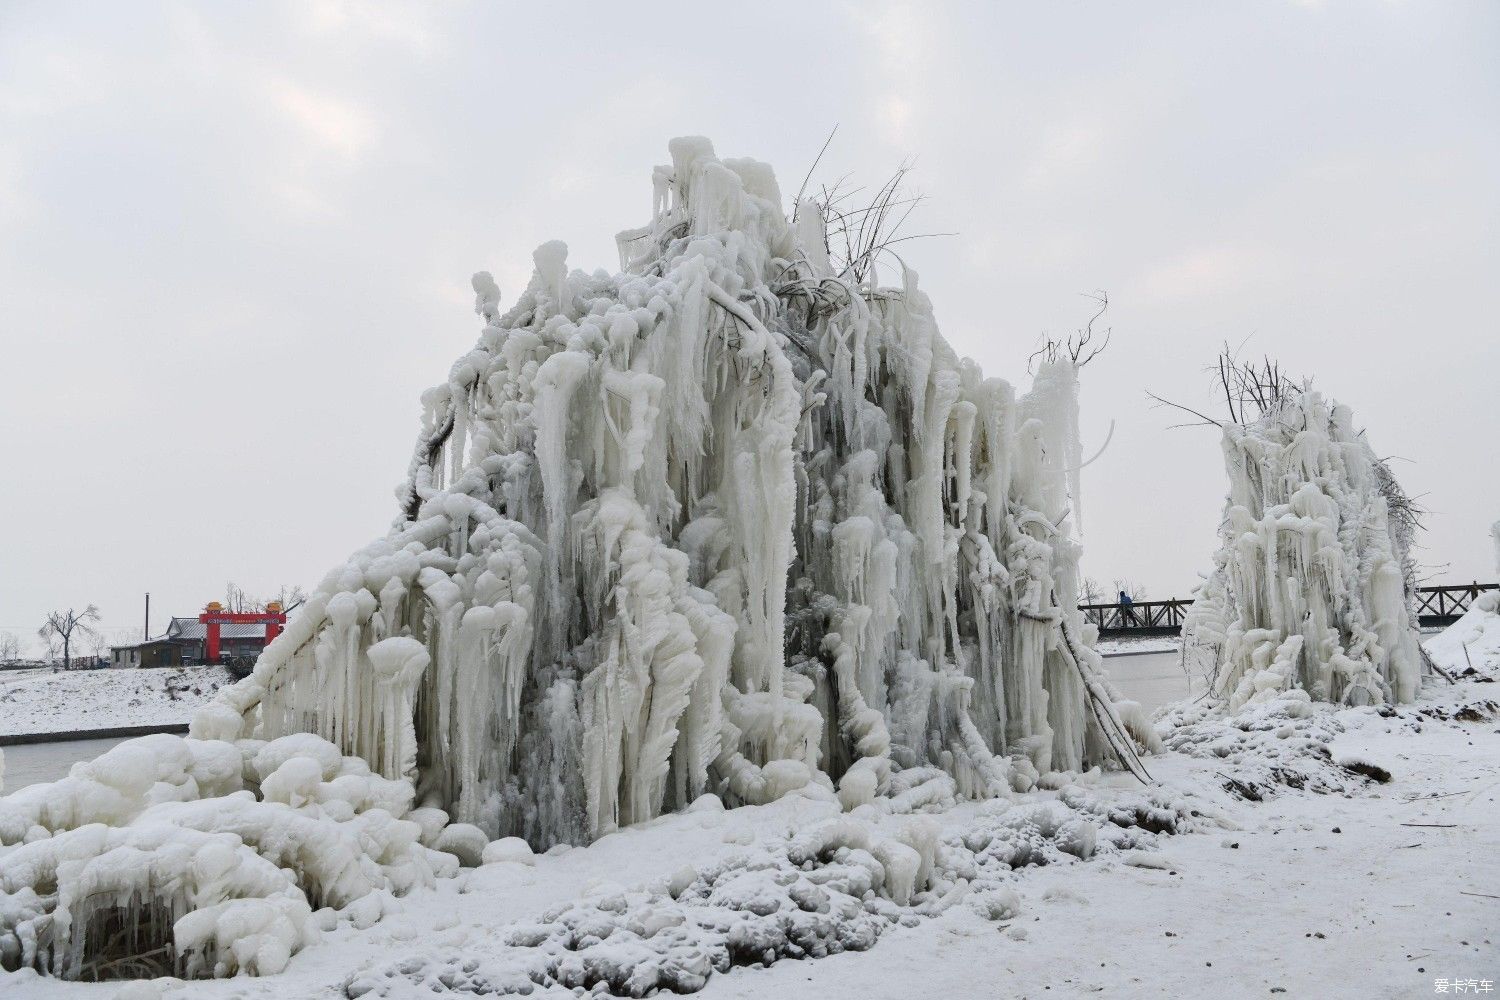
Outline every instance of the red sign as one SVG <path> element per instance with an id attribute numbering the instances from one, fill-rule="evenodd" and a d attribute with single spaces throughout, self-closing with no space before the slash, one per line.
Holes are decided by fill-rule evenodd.
<path id="1" fill-rule="evenodd" d="M 226 624 L 266 624 L 265 637 L 267 645 L 278 636 L 287 619 L 285 612 L 238 613 L 221 612 L 206 612 L 200 615 L 199 622 L 206 624 L 205 663 L 219 663 L 221 639 L 221 625 Z"/>

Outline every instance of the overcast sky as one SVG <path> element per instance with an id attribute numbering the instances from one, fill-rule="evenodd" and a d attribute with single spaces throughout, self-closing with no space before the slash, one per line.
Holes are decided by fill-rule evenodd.
<path id="1" fill-rule="evenodd" d="M 98 603 L 108 626 L 139 626 L 143 591 L 153 592 L 153 630 L 221 595 L 228 579 L 255 593 L 316 581 L 389 524 L 419 417 L 418 398 L 478 336 L 468 275 L 491 269 L 509 302 L 524 285 L 535 245 L 565 239 L 573 267 L 616 267 L 613 233 L 648 219 L 651 171 L 675 134 L 707 134 L 722 154 L 770 161 L 790 197 L 834 124 L 839 130 L 819 174 L 877 183 L 907 159 L 925 196 L 914 228 L 958 234 L 906 245 L 949 341 L 992 373 L 1024 386 L 1026 361 L 1044 333 L 1065 334 L 1088 318 L 1090 290 L 1108 290 L 1113 344 L 1084 374 L 1084 446 L 1091 454 L 1115 421 L 1111 446 L 1084 474 L 1086 572 L 1141 582 L 1153 596 L 1184 596 L 1210 562 L 1226 484 L 1216 435 L 1151 406 L 1145 391 L 1212 407 L 1206 368 L 1224 340 L 1277 358 L 1353 408 L 1375 447 L 1431 510 L 1421 558 L 1443 582 L 1496 577 L 1486 528 L 1500 510 L 1500 3 L 870 4 L 646 4 L 64 3 L 0 0 L 0 568 L 0 629 L 31 636 L 49 609 Z"/>

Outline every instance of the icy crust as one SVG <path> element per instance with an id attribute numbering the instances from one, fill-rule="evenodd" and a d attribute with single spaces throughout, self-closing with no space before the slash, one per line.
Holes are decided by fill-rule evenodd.
<path id="1" fill-rule="evenodd" d="M 937 331 L 930 303 L 907 268 L 894 288 L 833 272 L 818 206 L 804 202 L 789 223 L 770 167 L 748 160 L 718 160 L 706 139 L 673 140 L 671 165 L 657 168 L 651 223 L 619 235 L 620 273 L 570 271 L 562 243 L 539 246 L 532 281 L 507 311 L 489 274 L 475 275 L 476 310 L 486 324 L 478 342 L 423 399 L 424 417 L 393 529 L 328 576 L 247 678 L 194 717 L 194 737 L 228 740 L 316 733 L 387 778 L 410 780 L 420 801 L 495 836 L 518 835 L 537 848 L 589 840 L 713 794 L 729 805 L 765 803 L 803 787 L 833 790 L 848 810 L 914 786 L 899 773 L 939 769 L 964 797 L 1005 795 L 1098 764 L 1134 763 L 1133 740 L 1151 748 L 1155 734 L 1108 684 L 1077 606 L 1078 377 L 1070 361 L 1044 366 L 1026 396 L 957 357 Z"/>
<path id="2" fill-rule="evenodd" d="M 658 992 L 691 993 L 734 966 L 767 966 L 784 959 L 809 959 L 872 948 L 885 930 L 939 915 L 955 905 L 971 906 L 990 920 L 1015 917 L 1020 904 L 1013 887 L 1018 872 L 1030 866 L 1087 861 L 1097 853 L 1119 856 L 1154 851 L 1158 837 L 1187 829 L 1192 822 L 1187 806 L 1156 793 L 1101 796 L 1086 786 L 1070 785 L 1045 799 L 1012 806 L 1003 801 L 987 803 L 968 821 L 945 831 L 932 816 L 891 821 L 867 806 L 791 834 L 731 852 L 704 867 L 688 867 L 653 885 L 629 889 L 614 884 L 503 930 L 503 948 L 464 945 L 425 951 L 348 977 L 344 989 L 346 997 L 545 995 L 580 989 L 638 998 Z"/>
<path id="3" fill-rule="evenodd" d="M 1180 705 L 1169 709 L 1158 718 L 1157 729 L 1168 749 L 1196 757 L 1220 760 L 1225 764 L 1219 775 L 1223 788 L 1236 797 L 1256 801 L 1270 798 L 1286 787 L 1322 794 L 1347 794 L 1367 784 L 1368 778 L 1336 764 L 1329 745 L 1346 730 L 1337 713 L 1312 701 L 1304 691 L 1291 690 L 1230 712 L 1224 705 Z"/>
<path id="4" fill-rule="evenodd" d="M 462 849 L 437 849 L 466 831 L 438 810 L 413 810 L 411 784 L 372 775 L 368 763 L 315 736 L 300 733 L 273 741 L 245 740 L 233 743 L 159 735 L 126 741 L 54 783 L 33 785 L 0 800 L 0 969 L 30 968 L 64 978 L 126 978 L 143 975 L 218 976 L 279 973 L 293 955 L 342 918 L 364 927 L 380 918 L 391 899 L 458 873 Z M 472 863 L 478 864 L 485 837 L 478 830 Z"/>
<path id="5" fill-rule="evenodd" d="M 1370 726 L 1419 732 L 1431 722 L 1483 722 L 1500 717 L 1500 705 L 1491 685 L 1481 681 L 1450 685 L 1439 681 L 1427 685 L 1412 705 L 1344 707 L 1314 701 L 1302 690 L 1292 690 L 1232 710 L 1225 704 L 1178 704 L 1159 714 L 1156 726 L 1164 745 L 1170 750 L 1200 758 L 1223 761 L 1223 767 L 1217 774 L 1223 789 L 1238 798 L 1260 802 L 1289 788 L 1319 794 L 1351 795 L 1392 779 L 1393 761 L 1379 761 L 1339 748 L 1342 737 Z"/>
<path id="6" fill-rule="evenodd" d="M 1225 424 L 1222 443 L 1230 486 L 1214 567 L 1184 622 L 1184 647 L 1208 672 L 1212 691 L 1234 707 L 1279 700 L 1289 690 L 1303 691 L 1313 699 L 1351 705 L 1412 702 L 1424 673 L 1412 600 L 1415 584 L 1409 551 L 1411 521 L 1392 514 L 1388 498 L 1399 493 L 1387 469 L 1353 425 L 1351 412 L 1309 389 L 1288 394 L 1252 425 Z"/>

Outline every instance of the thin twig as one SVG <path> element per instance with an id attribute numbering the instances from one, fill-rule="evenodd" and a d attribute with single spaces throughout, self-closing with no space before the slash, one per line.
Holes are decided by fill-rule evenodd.
<path id="1" fill-rule="evenodd" d="M 814 172 L 821 161 L 837 131 L 838 125 L 836 122 L 809 169 L 798 191 L 793 207 L 793 221 L 796 221 L 796 214 L 807 186 Z"/>

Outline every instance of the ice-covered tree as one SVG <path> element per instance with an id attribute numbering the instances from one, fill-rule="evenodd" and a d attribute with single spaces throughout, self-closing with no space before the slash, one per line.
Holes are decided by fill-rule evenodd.
<path id="1" fill-rule="evenodd" d="M 392 530 L 328 575 L 253 671 L 194 720 L 194 735 L 225 738 L 316 732 L 390 777 L 415 781 L 420 800 L 495 833 L 520 833 L 536 844 L 584 840 L 715 793 L 731 804 L 763 802 L 810 783 L 830 786 L 850 808 L 882 794 L 991 795 L 1032 785 L 1040 775 L 1133 758 L 1125 727 L 1077 609 L 1078 367 L 1065 353 L 1043 362 L 1025 396 L 957 356 L 940 334 L 915 272 L 896 262 L 894 285 L 876 284 L 881 247 L 831 256 L 822 206 L 804 200 L 789 220 L 772 169 L 750 159 L 717 159 L 707 139 L 672 141 L 672 164 L 656 168 L 651 223 L 619 235 L 620 271 L 570 271 L 563 243 L 539 246 L 532 281 L 508 309 L 489 274 L 474 276 L 481 338 L 423 398 L 425 414 Z"/>
<path id="2" fill-rule="evenodd" d="M 125 743 L 61 779 L 0 798 L 0 965 L 86 979 L 119 971 L 190 976 L 277 972 L 317 935 L 323 906 L 364 926 L 395 896 L 482 861 L 496 836 L 520 833 L 535 847 L 586 840 L 714 794 L 729 804 L 762 803 L 789 793 L 896 812 L 1048 784 L 1091 764 L 1138 766 L 1132 743 L 1155 744 L 1137 709 L 1110 689 L 1078 608 L 1079 356 L 1065 350 L 1045 360 L 1024 396 L 960 358 L 940 335 L 916 276 L 838 206 L 841 249 L 830 253 L 824 205 L 804 200 L 789 219 L 771 169 L 751 160 L 719 160 L 705 139 L 673 141 L 671 165 L 656 168 L 652 221 L 619 236 L 619 272 L 569 270 L 561 243 L 537 248 L 532 281 L 507 310 L 489 274 L 474 277 L 482 334 L 425 399 L 422 424 L 391 530 L 327 575 L 245 678 L 194 718 L 191 739 L 160 735 Z M 892 898 L 908 898 L 936 844 L 924 833 L 919 845 L 868 842 Z"/>
<path id="3" fill-rule="evenodd" d="M 1327 399 L 1307 382 L 1293 383 L 1274 363 L 1244 364 L 1225 353 L 1217 370 L 1229 413 L 1225 421 L 1194 414 L 1220 428 L 1229 488 L 1214 566 L 1185 622 L 1184 647 L 1209 673 L 1212 688 L 1233 709 L 1295 688 L 1315 700 L 1357 704 L 1411 702 L 1424 673 L 1414 606 L 1415 569 L 1411 551 L 1419 514 L 1384 461 L 1375 454 L 1349 408 Z"/>

